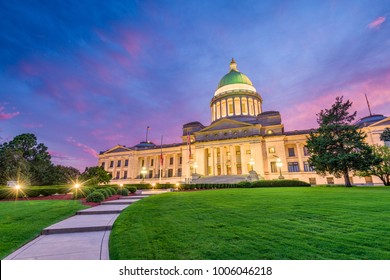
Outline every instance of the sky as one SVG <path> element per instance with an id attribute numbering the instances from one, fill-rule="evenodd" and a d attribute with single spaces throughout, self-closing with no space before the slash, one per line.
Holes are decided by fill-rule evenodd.
<path id="1" fill-rule="evenodd" d="M 316 115 L 322 109 L 329 108 L 339 95 L 353 102 L 352 110 L 357 111 L 359 119 L 369 114 L 364 94 L 368 96 L 373 113 L 390 116 L 390 1 L 272 1 L 226 0 L 112 1 L 10 1 L 0 0 L 0 143 L 9 141 L 23 133 L 32 133 L 47 146 L 54 163 L 75 167 L 83 171 L 86 166 L 96 166 L 99 152 L 120 145 L 133 146 L 146 139 L 146 126 L 150 127 L 148 140 L 159 143 L 162 135 L 165 143 L 181 143 L 182 125 L 196 120 L 207 126 L 211 122 L 209 105 L 219 81 L 229 70 L 229 62 L 234 58 L 240 71 L 248 76 L 263 99 L 263 111 L 280 111 L 286 131 L 305 129 L 317 127 Z"/>

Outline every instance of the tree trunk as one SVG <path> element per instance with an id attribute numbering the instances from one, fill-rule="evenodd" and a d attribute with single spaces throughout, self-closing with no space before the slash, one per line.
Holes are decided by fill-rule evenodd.
<path id="1" fill-rule="evenodd" d="M 345 186 L 348 187 L 352 187 L 349 176 L 349 173 L 347 169 L 345 172 L 344 170 L 344 174 Z"/>

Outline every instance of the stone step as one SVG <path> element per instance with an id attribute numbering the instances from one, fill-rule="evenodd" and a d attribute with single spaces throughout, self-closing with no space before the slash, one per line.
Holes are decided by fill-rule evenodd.
<path id="1" fill-rule="evenodd" d="M 99 214 L 97 215 L 76 215 L 62 221 L 46 228 L 40 233 L 43 235 L 65 233 L 86 232 L 107 230 L 111 230 L 115 220 L 120 214 Z"/>
<path id="2" fill-rule="evenodd" d="M 117 199 L 119 200 L 115 200 L 103 202 L 102 203 L 101 205 L 129 205 L 135 202 L 141 200 L 139 199 L 131 199 L 133 200 L 127 199 Z"/>
<path id="3" fill-rule="evenodd" d="M 82 210 L 77 212 L 76 215 L 93 215 L 100 214 L 98 215 L 105 214 L 117 214 L 122 212 L 128 205 L 125 204 L 121 205 L 116 204 L 112 205 L 113 204 L 109 205 L 101 205 L 94 207 Z"/>
<path id="4" fill-rule="evenodd" d="M 121 196 L 120 199 L 136 200 L 138 200 L 144 198 L 149 197 L 149 194 L 148 196 L 144 195 L 145 196 Z"/>

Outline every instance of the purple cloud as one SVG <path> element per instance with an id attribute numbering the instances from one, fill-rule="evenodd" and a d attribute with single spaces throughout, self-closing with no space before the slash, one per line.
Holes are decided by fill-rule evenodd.
<path id="1" fill-rule="evenodd" d="M 2 106 L 0 106 L 0 120 L 7 120 L 17 116 L 21 113 L 20 112 L 6 113 L 4 110 L 6 109 Z"/>
<path id="2" fill-rule="evenodd" d="M 373 21 L 369 24 L 368 25 L 369 28 L 376 28 L 380 26 L 385 22 L 386 18 L 387 17 L 380 16 L 382 17 L 379 17 Z"/>
<path id="3" fill-rule="evenodd" d="M 69 143 L 70 143 L 75 146 L 78 147 L 82 148 L 83 151 L 88 154 L 95 158 L 98 158 L 98 154 L 97 151 L 87 145 L 86 145 L 82 143 L 77 142 L 73 137 L 69 137 L 65 140 Z"/>

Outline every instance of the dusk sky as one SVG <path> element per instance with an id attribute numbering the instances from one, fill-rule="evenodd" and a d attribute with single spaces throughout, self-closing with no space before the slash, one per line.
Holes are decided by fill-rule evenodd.
<path id="1" fill-rule="evenodd" d="M 146 127 L 150 125 L 149 140 L 159 144 L 162 134 L 166 143 L 181 142 L 182 124 L 198 120 L 205 125 L 211 124 L 209 103 L 220 80 L 228 71 L 231 58 L 235 58 L 239 70 L 248 76 L 263 99 L 263 111 L 280 111 L 286 131 L 316 127 L 316 115 L 321 109 L 329 108 L 337 96 L 344 96 L 352 101 L 359 118 L 369 114 L 364 94 L 368 95 L 373 113 L 390 115 L 390 1 L 244 1 L 183 1 L 49 1 L 0 1 L 0 143 L 23 133 L 34 133 L 49 149 L 54 163 L 77 167 L 82 171 L 87 166 L 97 165 L 97 154 L 118 144 L 132 146 L 144 140 Z"/>

